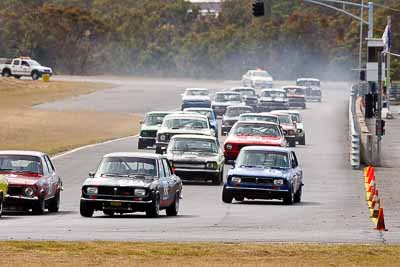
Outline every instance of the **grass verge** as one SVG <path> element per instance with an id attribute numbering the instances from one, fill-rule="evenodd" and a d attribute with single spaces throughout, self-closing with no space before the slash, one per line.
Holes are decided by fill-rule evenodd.
<path id="1" fill-rule="evenodd" d="M 47 83 L 36 81 L 9 79 L 1 78 L 0 83 L 0 123 L 1 127 L 0 136 L 0 150 L 13 149 L 38 150 L 53 154 L 79 146 L 134 134 L 139 128 L 140 115 L 128 113 L 76 112 L 68 112 L 48 111 L 32 109 L 32 105 L 63 99 L 68 97 L 86 94 L 112 87 L 108 84 L 77 82 L 62 82 L 54 81 Z"/>
<path id="2" fill-rule="evenodd" d="M 238 266 L 396 266 L 400 261 L 400 245 L 354 245 L 332 244 L 243 244 L 219 243 L 144 243 L 118 242 L 59 242 L 7 241 L 0 243 L 0 266 L 24 266 L 28 261 L 30 266 L 145 266 Z"/>

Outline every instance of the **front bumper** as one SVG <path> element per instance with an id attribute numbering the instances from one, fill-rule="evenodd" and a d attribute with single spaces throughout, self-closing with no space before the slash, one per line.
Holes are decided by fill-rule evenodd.
<path id="1" fill-rule="evenodd" d="M 277 189 L 261 188 L 253 188 L 249 187 L 245 188 L 243 187 L 239 187 L 225 186 L 223 190 L 228 192 L 231 193 L 234 198 L 238 198 L 259 199 L 281 199 L 285 197 L 286 197 L 289 192 L 288 190 Z"/>
<path id="2" fill-rule="evenodd" d="M 139 143 L 140 143 L 145 147 L 154 146 L 156 142 L 156 138 L 152 137 L 145 137 L 139 136 Z"/>
<path id="3" fill-rule="evenodd" d="M 79 205 L 96 210 L 107 210 L 119 212 L 135 212 L 139 211 L 143 212 L 147 210 L 152 205 L 152 200 L 123 200 L 101 199 L 92 199 L 81 197 L 81 204 Z"/>
<path id="4" fill-rule="evenodd" d="M 6 209 L 16 209 L 31 208 L 37 203 L 39 199 L 37 196 L 31 197 L 21 196 L 7 195 L 5 200 L 4 207 Z"/>
<path id="5" fill-rule="evenodd" d="M 195 169 L 179 168 L 175 168 L 173 172 L 183 180 L 205 180 L 209 179 L 218 178 L 220 174 L 220 170 L 210 169 Z"/>
<path id="6" fill-rule="evenodd" d="M 289 107 L 292 108 L 301 108 L 305 109 L 306 107 L 306 102 L 294 101 L 289 101 Z"/>
<path id="7" fill-rule="evenodd" d="M 156 152 L 157 154 L 161 154 L 166 151 L 167 148 L 169 143 L 167 142 L 162 142 L 156 141 L 155 146 L 156 144 Z"/>

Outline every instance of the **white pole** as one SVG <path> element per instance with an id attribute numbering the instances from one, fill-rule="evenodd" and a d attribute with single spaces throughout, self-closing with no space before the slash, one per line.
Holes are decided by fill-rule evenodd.
<path id="1" fill-rule="evenodd" d="M 369 9 L 368 22 L 369 29 L 368 32 L 368 38 L 373 38 L 374 19 L 374 3 L 372 2 L 368 2 L 368 7 L 369 5 L 368 11 Z"/>
<path id="2" fill-rule="evenodd" d="M 362 45 L 363 39 L 362 41 L 363 35 L 363 18 L 364 4 L 364 0 L 361 0 L 361 12 L 360 19 L 361 17 L 360 26 L 359 49 L 359 63 L 358 67 L 360 72 L 361 72 L 362 62 Z"/>
<path id="3" fill-rule="evenodd" d="M 390 102 L 391 84 L 391 73 L 390 75 L 391 67 L 391 60 L 390 47 L 388 47 L 387 60 L 387 76 L 386 80 L 387 94 L 387 107 L 389 111 L 390 109 Z M 390 29 L 391 27 L 391 16 L 388 16 L 387 21 L 388 19 L 388 23 Z"/>

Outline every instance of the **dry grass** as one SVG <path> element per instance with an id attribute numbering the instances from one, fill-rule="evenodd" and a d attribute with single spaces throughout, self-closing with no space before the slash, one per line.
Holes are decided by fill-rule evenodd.
<path id="1" fill-rule="evenodd" d="M 79 112 L 63 112 L 47 111 L 32 109 L 33 105 L 89 93 L 111 87 L 107 84 L 75 82 L 56 82 L 44 83 L 40 81 L 34 81 L 10 79 L 0 79 L 0 123 L 1 127 L 0 136 L 0 149 L 15 149 L 38 150 L 53 154 L 78 146 L 133 134 L 138 131 L 140 116 L 135 114 L 123 113 Z"/>
<path id="2" fill-rule="evenodd" d="M 72 242 L 51 242 L 14 241 L 0 243 L 0 266 L 25 266 L 28 262 L 30 266 L 162 266 L 272 266 L 397 266 L 400 261 L 400 246 L 380 245 L 343 245 L 303 244 L 248 244 L 204 243 L 160 243 Z"/>

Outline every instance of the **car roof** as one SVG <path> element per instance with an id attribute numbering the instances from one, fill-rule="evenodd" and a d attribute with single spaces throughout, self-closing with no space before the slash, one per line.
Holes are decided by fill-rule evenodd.
<path id="1" fill-rule="evenodd" d="M 170 114 L 174 112 L 171 111 L 149 111 L 151 112 L 147 112 L 146 115 L 150 115 L 161 114 Z"/>
<path id="2" fill-rule="evenodd" d="M 186 88 L 186 91 L 194 90 L 209 91 L 209 89 L 205 88 Z"/>
<path id="3" fill-rule="evenodd" d="M 241 151 L 263 151 L 280 152 L 284 152 L 288 153 L 292 151 L 292 149 L 283 147 L 265 146 L 246 146 L 242 148 Z"/>
<path id="4" fill-rule="evenodd" d="M 215 93 L 216 95 L 221 94 L 225 94 L 238 95 L 242 95 L 240 93 L 231 91 L 220 91 L 222 92 L 217 92 Z"/>
<path id="5" fill-rule="evenodd" d="M 258 116 L 273 117 L 277 117 L 276 115 L 268 113 L 246 113 L 239 115 L 242 116 Z"/>
<path id="6" fill-rule="evenodd" d="M 321 81 L 319 79 L 313 78 L 298 78 L 297 81 Z"/>
<path id="7" fill-rule="evenodd" d="M 283 89 L 273 88 L 275 89 L 264 89 L 260 92 L 270 91 L 283 92 L 287 92 Z"/>
<path id="8" fill-rule="evenodd" d="M 285 115 L 289 116 L 290 114 L 284 112 L 284 110 L 280 111 L 282 110 L 275 110 L 270 112 L 272 113 L 270 114 L 279 115 Z"/>
<path id="9" fill-rule="evenodd" d="M 188 113 L 174 113 L 170 114 L 165 117 L 165 120 L 172 118 L 186 118 L 201 119 L 208 120 L 208 117 L 205 115 L 200 114 L 196 113 L 192 113 L 186 112 Z"/>
<path id="10" fill-rule="evenodd" d="M 249 106 L 241 105 L 231 105 L 227 107 L 227 109 L 231 109 L 242 108 L 247 108 L 251 110 L 253 110 L 253 108 Z"/>
<path id="11" fill-rule="evenodd" d="M 178 134 L 180 135 L 175 135 L 171 137 L 171 141 L 173 139 L 184 138 L 191 139 L 195 139 L 212 140 L 216 141 L 216 137 L 212 136 L 205 135 L 189 134 Z"/>
<path id="12" fill-rule="evenodd" d="M 47 154 L 44 154 L 46 153 L 36 151 L 32 151 L 16 150 L 2 150 L 4 151 L 0 151 L 0 155 L 21 155 L 32 156 L 41 157 Z"/>
<path id="13" fill-rule="evenodd" d="M 161 155 L 152 153 L 138 152 L 113 152 L 115 153 L 110 153 L 103 156 L 103 158 L 110 157 L 133 157 L 144 158 L 153 159 L 166 158 Z"/>
<path id="14" fill-rule="evenodd" d="M 255 89 L 251 87 L 247 87 L 244 86 L 240 87 L 234 87 L 230 89 L 231 91 L 238 90 L 250 90 L 255 91 Z"/>

